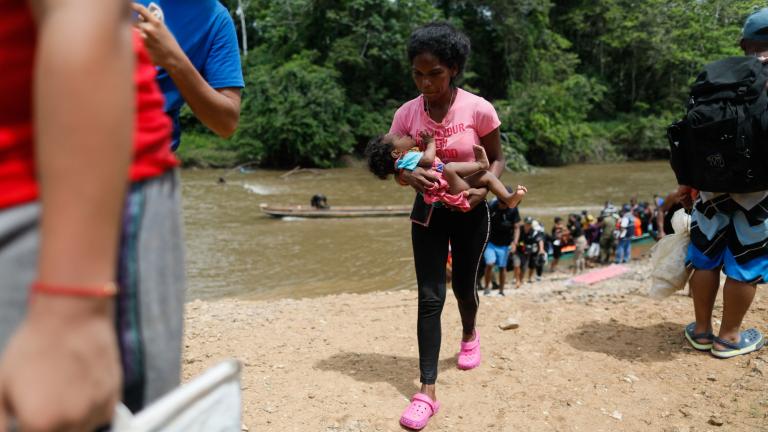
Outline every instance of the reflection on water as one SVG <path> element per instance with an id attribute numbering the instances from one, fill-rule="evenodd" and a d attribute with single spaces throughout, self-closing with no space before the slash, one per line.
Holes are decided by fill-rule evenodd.
<path id="1" fill-rule="evenodd" d="M 255 299 L 311 296 L 341 292 L 366 292 L 375 290 L 413 288 L 415 283 L 410 241 L 410 223 L 406 217 L 345 219 L 273 219 L 260 213 L 259 204 L 309 204 L 310 197 L 318 192 L 326 195 L 330 205 L 377 205 L 410 204 L 414 192 L 391 181 L 380 181 L 361 168 L 347 168 L 315 172 L 298 172 L 286 177 L 283 171 L 258 170 L 247 174 L 229 173 L 226 185 L 215 181 L 225 172 L 214 170 L 187 170 L 182 173 L 189 287 L 189 299 L 234 296 Z M 505 173 L 503 180 L 508 184 L 525 184 L 530 191 L 520 208 L 522 214 L 538 217 L 550 228 L 552 217 L 588 209 L 597 211 L 607 199 L 619 204 L 626 202 L 631 195 L 637 195 L 641 201 L 650 201 L 654 193 L 664 194 L 675 187 L 674 177 L 666 162 L 574 166 L 541 169 L 532 174 Z"/>

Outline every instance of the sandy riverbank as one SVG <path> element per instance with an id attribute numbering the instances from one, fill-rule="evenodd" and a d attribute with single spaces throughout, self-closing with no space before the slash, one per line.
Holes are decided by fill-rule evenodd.
<path id="1" fill-rule="evenodd" d="M 455 368 L 460 326 L 455 300 L 449 296 L 443 315 L 443 336 L 437 394 L 443 406 L 426 431 L 736 431 L 768 430 L 768 350 L 725 361 L 691 350 L 680 334 L 683 325 L 693 320 L 690 299 L 680 294 L 659 302 L 645 297 L 647 264 L 639 263 L 621 278 L 588 287 L 567 287 L 564 275 L 526 286 L 505 297 L 481 297 L 479 324 L 484 359 L 480 368 L 465 372 Z M 184 368 L 185 380 L 225 357 L 235 357 L 243 361 L 243 420 L 249 431 L 400 431 L 397 421 L 410 396 L 418 389 L 418 356 L 415 333 L 416 290 L 264 302 L 229 300 L 188 303 Z M 768 296 L 763 285 L 744 324 L 768 334 Z M 510 315 L 520 321 L 519 329 L 503 331 L 496 327 Z"/>

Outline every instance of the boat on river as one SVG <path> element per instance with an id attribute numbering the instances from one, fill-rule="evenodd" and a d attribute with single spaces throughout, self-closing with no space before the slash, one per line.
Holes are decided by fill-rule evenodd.
<path id="1" fill-rule="evenodd" d="M 289 217 L 314 218 L 347 218 L 409 216 L 411 209 L 411 205 L 373 206 L 330 206 L 322 208 L 304 205 L 275 205 L 261 204 L 260 208 L 263 213 L 276 218 Z"/>

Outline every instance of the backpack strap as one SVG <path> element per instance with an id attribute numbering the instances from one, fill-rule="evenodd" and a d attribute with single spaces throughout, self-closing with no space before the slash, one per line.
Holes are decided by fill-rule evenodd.
<path id="1" fill-rule="evenodd" d="M 749 115 L 752 117 L 756 117 L 760 116 L 765 112 L 768 107 L 768 90 L 764 88 L 764 90 L 760 92 L 758 97 L 751 105 L 749 111 Z M 766 80 L 763 85 L 768 84 L 768 80 Z"/>

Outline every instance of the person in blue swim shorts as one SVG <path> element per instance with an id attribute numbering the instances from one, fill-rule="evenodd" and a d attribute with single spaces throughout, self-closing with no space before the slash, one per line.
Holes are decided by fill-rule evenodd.
<path id="1" fill-rule="evenodd" d="M 506 281 L 506 267 L 510 251 L 510 245 L 518 242 L 520 231 L 520 223 L 521 219 L 517 207 L 511 208 L 503 201 L 496 199 L 489 204 L 490 226 L 490 231 L 484 254 L 485 269 L 484 280 L 484 295 L 490 295 L 494 267 L 498 268 L 499 274 L 499 295 L 504 295 L 504 288 Z M 507 190 L 511 193 L 513 189 L 507 186 Z"/>
<path id="2" fill-rule="evenodd" d="M 715 357 L 726 358 L 749 353 L 762 348 L 765 343 L 764 336 L 754 327 L 741 332 L 742 322 L 755 296 L 757 284 L 765 283 L 768 276 L 768 190 L 754 192 L 738 193 L 717 193 L 700 191 L 694 205 L 691 217 L 691 240 L 686 259 L 686 265 L 694 271 L 689 283 L 693 296 L 696 321 L 686 327 L 684 333 L 686 338 L 695 349 L 710 352 Z M 768 59 L 768 7 L 749 16 L 744 26 L 741 46 L 746 56 L 755 56 L 762 59 L 764 64 Z M 712 324 L 712 313 L 720 282 L 721 270 L 727 277 L 723 287 L 723 316 L 718 335 L 714 335 Z M 679 197 L 695 192 L 690 186 L 679 186 Z M 768 119 L 768 113 L 762 113 L 762 119 Z"/>

